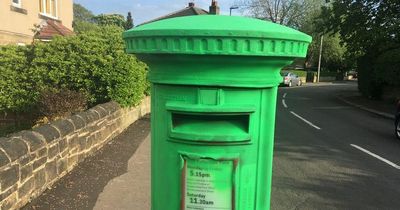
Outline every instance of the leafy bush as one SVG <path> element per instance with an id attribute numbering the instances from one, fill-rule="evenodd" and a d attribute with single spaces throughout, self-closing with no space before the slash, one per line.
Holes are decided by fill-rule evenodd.
<path id="1" fill-rule="evenodd" d="M 376 52 L 368 53 L 359 58 L 358 63 L 358 83 L 360 92 L 365 96 L 371 98 L 376 99 L 380 99 L 384 93 L 385 87 L 389 87 L 396 88 L 400 87 L 400 49 L 393 49 L 381 54 L 376 54 Z"/>
<path id="2" fill-rule="evenodd" d="M 46 118 L 50 120 L 54 120 L 55 119 L 69 116 L 69 115 L 77 112 L 84 111 L 87 107 L 86 94 L 81 92 L 73 91 L 66 89 L 57 90 L 53 89 L 54 90 L 50 90 L 42 91 L 38 99 L 38 108 L 41 116 Z"/>
<path id="3" fill-rule="evenodd" d="M 94 31 L 99 30 L 99 26 L 96 24 L 91 22 L 81 21 L 74 21 L 73 24 L 74 32 L 79 34 L 80 33 L 86 32 L 89 31 Z"/>
<path id="4" fill-rule="evenodd" d="M 101 14 L 99 15 L 94 17 L 94 21 L 99 25 L 104 26 L 112 26 L 110 25 L 121 27 L 119 28 L 124 28 L 126 24 L 125 17 L 119 14 Z"/>
<path id="5" fill-rule="evenodd" d="M 27 110 L 31 106 L 35 96 L 35 92 L 32 92 L 33 82 L 34 81 L 30 81 L 30 77 L 27 65 L 28 64 L 27 57 L 27 48 L 23 47 L 10 46 L 0 48 L 0 111 L 11 111 L 15 112 Z"/>
<path id="6" fill-rule="evenodd" d="M 124 42 L 121 35 L 123 29 L 113 26 L 106 26 L 102 27 L 96 27 L 92 30 L 68 37 L 57 37 L 48 43 L 37 43 L 28 47 L 20 47 L 6 46 L 0 47 L 0 101 L 0 111 L 29 111 L 38 101 L 40 93 L 47 90 L 68 90 L 87 93 L 87 99 L 90 106 L 114 100 L 124 106 L 130 106 L 138 104 L 144 94 L 148 85 L 145 78 L 147 72 L 145 64 L 137 60 L 135 56 L 126 54 L 124 48 Z"/>
<path id="7" fill-rule="evenodd" d="M 146 72 L 145 65 L 137 60 L 134 56 L 124 53 L 124 43 L 121 37 L 122 29 L 112 26 L 101 27 L 97 30 L 91 31 L 67 38 L 58 37 L 49 43 L 41 43 L 34 47 L 35 55 L 32 61 L 32 67 L 38 74 L 42 74 L 41 78 L 47 80 L 38 82 L 44 86 L 39 89 L 55 88 L 59 89 L 64 88 L 77 91 L 83 91 L 88 93 L 89 104 L 93 105 L 106 102 L 111 100 L 115 100 L 124 106 L 136 105 L 141 99 L 145 89 L 145 78 Z"/>

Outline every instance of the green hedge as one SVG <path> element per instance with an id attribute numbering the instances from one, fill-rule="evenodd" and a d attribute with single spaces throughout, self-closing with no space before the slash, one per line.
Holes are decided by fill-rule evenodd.
<path id="1" fill-rule="evenodd" d="M 288 69 L 290 70 L 284 70 L 284 72 L 290 72 L 295 74 L 300 77 L 306 77 L 307 76 L 307 72 L 302 70 L 292 70 Z"/>
<path id="2" fill-rule="evenodd" d="M 130 106 L 138 104 L 142 98 L 148 86 L 146 79 L 147 68 L 145 64 L 137 60 L 135 56 L 126 54 L 124 48 L 124 43 L 121 36 L 122 29 L 114 26 L 104 26 L 75 36 L 63 37 L 57 37 L 49 43 L 39 43 L 26 47 L 4 46 L 0 48 L 0 90 L 0 111 L 27 111 L 36 105 L 40 92 L 47 90 L 64 89 L 81 92 L 87 95 L 89 104 L 93 105 L 113 100 L 124 106 Z"/>
<path id="3" fill-rule="evenodd" d="M 360 91 L 363 95 L 367 97 L 376 99 L 380 99 L 384 93 L 384 89 L 388 87 L 400 89 L 400 48 L 392 49 L 380 54 L 375 54 L 378 53 L 374 51 L 366 54 L 360 57 L 357 62 L 358 66 L 358 87 Z"/>
<path id="4" fill-rule="evenodd" d="M 24 47 L 9 46 L 7 47 L 0 47 L 0 111 L 10 111 L 21 112 L 28 109 L 32 106 L 32 102 L 37 95 L 33 87 L 35 84 L 33 76 L 28 67 L 28 60 L 27 56 L 28 52 L 28 49 Z"/>

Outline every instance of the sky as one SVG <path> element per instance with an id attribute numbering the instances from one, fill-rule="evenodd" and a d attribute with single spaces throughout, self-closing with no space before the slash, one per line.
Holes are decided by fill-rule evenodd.
<path id="1" fill-rule="evenodd" d="M 211 3 L 211 0 L 74 0 L 74 3 L 78 3 L 82 5 L 91 11 L 95 14 L 109 14 L 114 13 L 121 14 L 126 16 L 129 11 L 133 13 L 134 23 L 136 25 L 146 21 L 148 21 L 167 14 L 177 11 L 186 7 L 190 1 L 194 2 L 196 7 L 199 7 L 208 11 L 208 9 Z M 234 4 L 235 0 L 219 0 L 218 3 L 220 7 L 222 15 L 229 15 L 229 8 Z M 232 10 L 232 15 L 240 15 L 240 12 L 236 10 Z"/>

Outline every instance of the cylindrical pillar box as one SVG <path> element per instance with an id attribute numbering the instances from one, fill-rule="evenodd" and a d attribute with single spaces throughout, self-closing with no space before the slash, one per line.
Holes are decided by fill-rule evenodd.
<path id="1" fill-rule="evenodd" d="M 251 210 L 269 210 L 270 202 L 273 150 L 277 88 L 282 79 L 279 73 L 280 69 L 289 64 L 297 57 L 305 57 L 311 37 L 293 29 L 269 22 L 249 18 L 211 15 L 202 15 L 167 19 L 139 26 L 124 33 L 128 53 L 132 53 L 149 65 L 149 79 L 152 84 L 151 96 L 152 104 L 151 117 L 152 209 L 157 210 Z"/>

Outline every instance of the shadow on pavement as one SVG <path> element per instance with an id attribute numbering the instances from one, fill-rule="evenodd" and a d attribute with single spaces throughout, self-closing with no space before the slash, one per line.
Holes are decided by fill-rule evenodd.
<path id="1" fill-rule="evenodd" d="M 121 134 L 93 155 L 88 157 L 68 174 L 65 176 L 50 189 L 46 190 L 43 194 L 23 208 L 24 210 L 33 209 L 93 209 L 99 195 L 103 190 L 109 181 L 127 172 L 128 161 L 141 143 L 149 134 L 150 130 L 150 124 L 149 115 L 137 121 L 130 126 Z"/>

